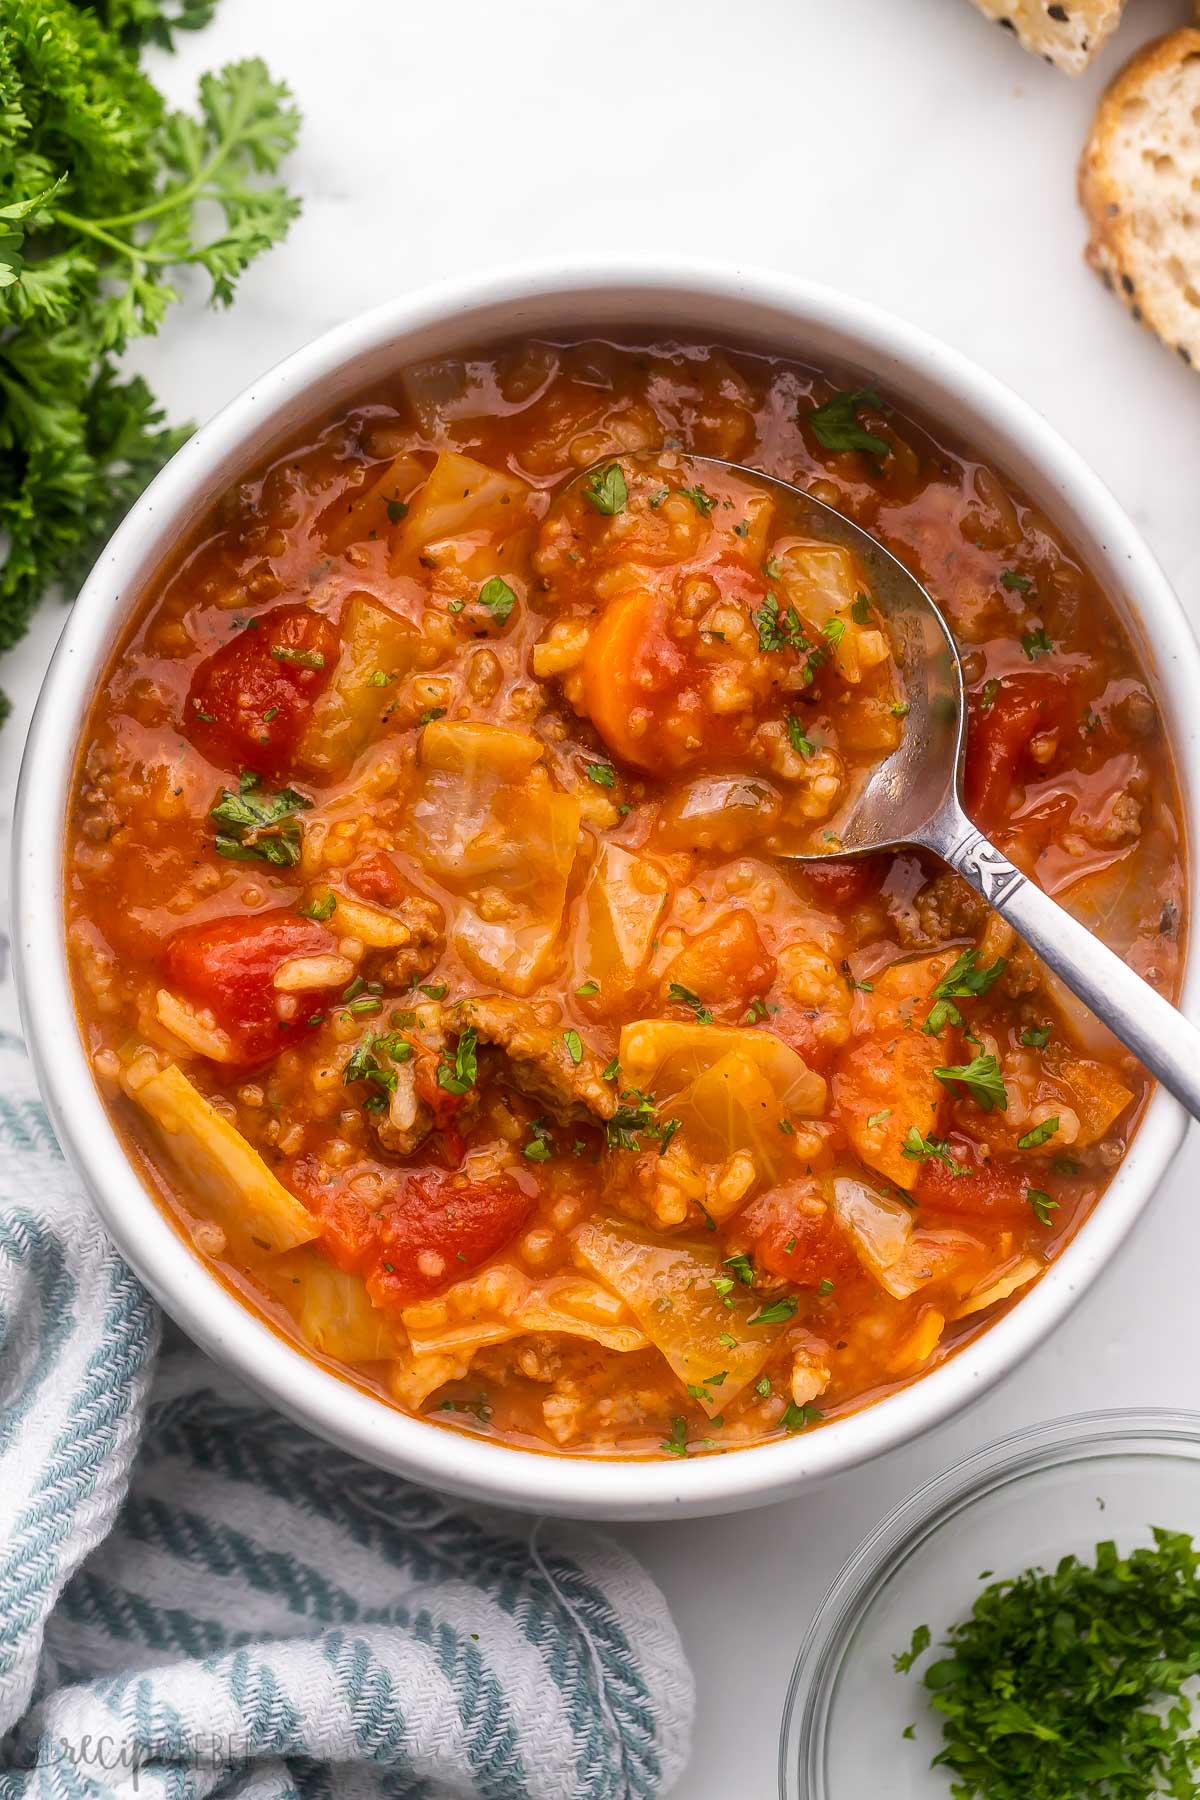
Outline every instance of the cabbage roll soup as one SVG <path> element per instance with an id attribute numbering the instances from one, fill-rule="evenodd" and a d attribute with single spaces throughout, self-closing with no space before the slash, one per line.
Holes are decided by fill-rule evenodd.
<path id="1" fill-rule="evenodd" d="M 877 390 L 765 355 L 684 342 L 517 342 L 402 371 L 234 482 L 160 575 L 118 648 L 80 746 L 66 849 L 67 927 L 84 1042 L 133 1161 L 205 1265 L 307 1354 L 408 1413 L 510 1444 L 573 1455 L 684 1458 L 787 1439 L 918 1378 L 1029 1289 L 1099 1199 L 1145 1108 L 1147 1076 L 958 878 L 920 854 L 837 861 L 838 821 L 867 772 L 901 742 L 907 708 L 867 565 L 796 530 L 751 477 L 692 466 L 691 451 L 794 480 L 871 530 L 925 581 L 959 638 L 971 695 L 967 808 L 1020 865 L 1169 994 L 1180 970 L 1184 866 L 1173 769 L 1153 693 L 1111 606 L 1052 522 L 1000 473 Z"/>

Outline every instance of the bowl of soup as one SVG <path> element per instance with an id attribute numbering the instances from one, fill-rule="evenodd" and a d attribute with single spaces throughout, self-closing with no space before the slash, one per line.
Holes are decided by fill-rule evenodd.
<path id="1" fill-rule="evenodd" d="M 339 328 L 268 375 L 194 436 L 133 509 L 80 594 L 48 677 L 22 771 L 16 861 L 16 951 L 29 1043 L 58 1133 L 120 1247 L 172 1317 L 300 1422 L 381 1465 L 456 1491 L 549 1511 L 627 1518 L 761 1504 L 879 1452 L 950 1413 L 1026 1355 L 1112 1257 L 1181 1143 L 1180 1110 L 965 884 L 925 852 L 839 857 L 838 825 L 873 768 L 902 747 L 908 710 L 870 560 L 799 529 L 754 472 L 791 480 L 862 524 L 924 581 L 959 642 L 970 701 L 966 807 L 1019 865 L 1172 998 L 1186 989 L 1197 651 L 1176 599 L 1116 502 L 1033 411 L 946 348 L 853 300 L 778 278 L 659 269 L 586 276 L 515 275 L 414 296 Z"/>

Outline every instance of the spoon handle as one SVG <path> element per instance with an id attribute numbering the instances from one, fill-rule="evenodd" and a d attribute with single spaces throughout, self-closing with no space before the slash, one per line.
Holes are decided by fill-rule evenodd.
<path id="1" fill-rule="evenodd" d="M 928 842 L 987 901 L 1186 1108 L 1193 1117 L 1200 1118 L 1200 1030 L 1085 927 L 1010 862 L 960 811 L 952 816 L 953 827 Z"/>

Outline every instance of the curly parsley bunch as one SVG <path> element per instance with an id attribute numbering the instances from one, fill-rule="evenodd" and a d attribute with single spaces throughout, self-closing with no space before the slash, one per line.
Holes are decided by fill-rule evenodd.
<path id="1" fill-rule="evenodd" d="M 287 89 L 255 58 L 203 76 L 195 115 L 170 111 L 138 64 L 147 42 L 171 48 L 174 31 L 204 26 L 216 0 L 30 0 L 5 0 L 0 16 L 0 651 L 17 643 L 46 588 L 79 582 L 99 547 L 144 486 L 191 430 L 168 427 L 145 380 L 121 376 L 116 358 L 133 337 L 157 331 L 177 294 L 170 272 L 191 263 L 209 272 L 214 303 L 229 304 L 239 275 L 255 257 L 282 238 L 300 205 L 273 177 L 296 138 L 300 119 Z M 221 221 L 211 233 L 200 230 L 200 218 Z"/>

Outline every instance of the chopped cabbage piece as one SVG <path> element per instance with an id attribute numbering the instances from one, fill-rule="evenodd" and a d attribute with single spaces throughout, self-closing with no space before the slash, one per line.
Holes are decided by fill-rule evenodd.
<path id="1" fill-rule="evenodd" d="M 818 1117 L 825 1109 L 827 1093 L 825 1080 L 809 1068 L 800 1055 L 775 1034 L 762 1029 L 659 1020 L 640 1020 L 622 1026 L 618 1053 L 624 1081 L 647 1092 L 655 1091 L 660 1104 L 679 1095 L 729 1054 L 743 1056 L 768 1080 L 780 1111 L 808 1117 Z"/>
<path id="2" fill-rule="evenodd" d="M 316 1352 L 342 1362 L 356 1363 L 391 1360 L 403 1354 L 404 1339 L 395 1322 L 372 1304 L 361 1276 L 340 1270 L 314 1247 L 305 1246 L 272 1260 L 266 1282 L 291 1312 L 303 1336 Z"/>
<path id="3" fill-rule="evenodd" d="M 741 1151 L 753 1161 L 755 1179 L 781 1180 L 790 1160 L 789 1116 L 817 1117 L 824 1109 L 828 1092 L 823 1078 L 809 1069 L 799 1054 L 772 1033 L 758 1029 L 644 1019 L 621 1027 L 619 1055 L 623 1083 L 654 1095 L 660 1114 L 680 1120 L 680 1141 L 696 1163 L 722 1164 Z"/>
<path id="4" fill-rule="evenodd" d="M 1015 1291 L 1038 1277 L 1044 1270 L 1044 1264 L 1032 1256 L 1019 1255 L 1012 1258 L 998 1270 L 994 1270 L 975 1288 L 968 1292 L 953 1315 L 957 1320 L 966 1317 L 1008 1298 Z"/>
<path id="5" fill-rule="evenodd" d="M 297 763 L 317 774 L 337 778 L 343 777 L 379 728 L 398 679 L 411 670 L 421 638 L 415 627 L 364 592 L 355 592 L 346 602 L 341 621 L 342 651 L 331 683 L 315 704 L 296 751 Z"/>
<path id="6" fill-rule="evenodd" d="M 669 883 L 659 867 L 654 862 L 611 843 L 603 843 L 584 889 L 577 961 L 581 976 L 599 982 L 598 1006 L 619 1006 L 645 967 L 665 907 Z"/>
<path id="7" fill-rule="evenodd" d="M 402 557 L 414 555 L 431 542 L 470 531 L 506 525 L 515 530 L 525 521 L 524 504 L 531 490 L 524 481 L 455 452 L 441 452 L 429 476 L 411 504 L 396 548 Z"/>
<path id="8" fill-rule="evenodd" d="M 424 479 L 425 470 L 418 458 L 410 453 L 401 453 L 379 471 L 368 473 L 361 489 L 348 504 L 343 498 L 326 509 L 317 523 L 318 531 L 330 513 L 337 511 L 321 539 L 321 548 L 328 555 L 335 555 L 351 546 L 370 540 L 378 540 L 386 544 L 392 541 L 398 524 L 405 514 L 407 501 Z"/>
<path id="9" fill-rule="evenodd" d="M 831 1200 L 833 1213 L 839 1225 L 850 1239 L 860 1260 L 869 1273 L 876 1277 L 899 1261 L 906 1250 L 914 1231 L 913 1214 L 902 1202 L 877 1192 L 865 1182 L 853 1177 L 839 1176 L 831 1181 Z"/>
<path id="10" fill-rule="evenodd" d="M 660 1243 L 639 1234 L 625 1222 L 589 1220 L 572 1233 L 573 1254 L 624 1302 L 682 1383 L 712 1418 L 758 1376 L 788 1320 L 750 1323 L 762 1307 L 761 1299 L 733 1277 L 715 1248 L 683 1242 Z"/>
<path id="11" fill-rule="evenodd" d="M 530 1333 L 560 1333 L 587 1338 L 615 1351 L 628 1352 L 645 1348 L 647 1339 L 620 1299 L 594 1281 L 572 1271 L 537 1282 L 510 1265 L 495 1265 L 455 1284 L 441 1294 L 406 1307 L 401 1315 L 416 1357 L 455 1355 Z"/>
<path id="12" fill-rule="evenodd" d="M 281 1184 L 243 1136 L 211 1106 L 174 1063 L 144 1079 L 125 1078 L 126 1091 L 148 1117 L 156 1143 L 178 1176 L 185 1196 L 197 1196 L 204 1210 L 211 1210 L 228 1235 L 252 1258 L 255 1250 L 273 1253 L 292 1249 L 318 1236 L 318 1224 L 305 1207 Z"/>
<path id="13" fill-rule="evenodd" d="M 473 973 L 515 995 L 529 994 L 547 974 L 562 927 L 569 881 L 579 842 L 580 806 L 577 798 L 554 790 L 540 758 L 543 746 L 527 734 L 484 725 L 439 722 L 424 729 L 420 748 L 421 780 L 410 815 L 417 853 L 444 884 L 471 902 L 459 910 L 454 929 L 454 947 Z"/>

